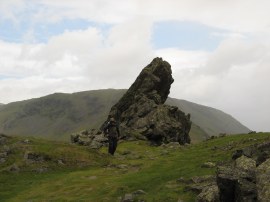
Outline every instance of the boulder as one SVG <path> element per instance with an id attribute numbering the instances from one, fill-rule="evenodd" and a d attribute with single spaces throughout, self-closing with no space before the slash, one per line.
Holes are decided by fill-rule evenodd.
<path id="1" fill-rule="evenodd" d="M 9 167 L 8 170 L 11 172 L 19 172 L 20 170 L 21 169 L 17 166 L 18 165 L 14 163 L 14 164 Z"/>
<path id="2" fill-rule="evenodd" d="M 216 163 L 212 162 L 206 162 L 202 164 L 201 167 L 204 168 L 212 168 L 216 167 Z"/>
<path id="3" fill-rule="evenodd" d="M 237 168 L 232 165 L 228 166 L 219 166 L 217 172 L 217 184 L 219 188 L 220 200 L 221 202 L 232 201 L 256 201 L 257 195 L 256 187 L 255 182 L 255 173 L 251 170 L 246 170 L 242 168 Z"/>
<path id="4" fill-rule="evenodd" d="M 125 194 L 121 201 L 122 202 L 133 202 L 134 200 L 133 194 L 132 194 L 128 193 L 130 194 Z"/>
<path id="5" fill-rule="evenodd" d="M 242 156 L 238 158 L 235 161 L 235 167 L 241 169 L 248 171 L 254 171 L 256 167 L 256 161 L 252 159 L 245 156 Z"/>
<path id="6" fill-rule="evenodd" d="M 31 161 L 32 162 L 40 162 L 47 161 L 51 160 L 51 157 L 47 156 L 49 155 L 38 153 L 27 151 L 26 151 L 24 155 L 24 159 L 27 160 Z"/>
<path id="7" fill-rule="evenodd" d="M 6 152 L 0 152 L 0 158 L 4 158 L 8 156 L 8 153 Z"/>
<path id="8" fill-rule="evenodd" d="M 216 185 L 213 185 L 205 187 L 202 191 L 197 197 L 197 202 L 219 202 L 219 193 L 218 186 Z"/>
<path id="9" fill-rule="evenodd" d="M 143 137 L 158 145 L 170 142 L 178 142 L 181 144 L 190 143 L 189 133 L 191 126 L 190 115 L 186 115 L 176 107 L 165 105 L 164 104 L 170 92 L 170 88 L 173 81 L 171 67 L 169 63 L 161 59 L 163 58 L 155 58 L 152 62 L 143 69 L 135 81 L 119 101 L 111 109 L 108 117 L 114 117 L 119 123 L 121 134 L 128 138 L 131 137 Z M 107 122 L 106 120 L 100 129 L 102 130 Z"/>
<path id="10" fill-rule="evenodd" d="M 7 136 L 3 134 L 0 134 L 0 145 L 4 145 L 7 141 Z"/>
<path id="11" fill-rule="evenodd" d="M 267 160 L 259 166 L 257 167 L 256 172 L 256 178 L 258 194 L 258 200 L 262 202 L 268 202 L 270 198 L 270 159 Z"/>
<path id="12" fill-rule="evenodd" d="M 91 141 L 92 141 L 92 137 L 88 135 L 89 134 L 84 132 L 86 131 L 81 131 L 83 132 L 71 134 L 71 142 L 76 144 L 83 145 L 90 145 Z"/>
<path id="13" fill-rule="evenodd" d="M 89 132 L 88 130 L 84 130 L 78 133 L 71 134 L 71 143 L 77 144 L 79 145 L 88 146 L 92 149 L 98 149 L 107 144 L 108 140 L 104 135 L 104 134 L 99 131 L 97 131 L 94 129 L 93 129 Z"/>
<path id="14" fill-rule="evenodd" d="M 90 145 L 88 146 L 92 149 L 98 149 L 102 147 L 104 145 L 100 142 L 96 141 L 91 141 Z"/>
<path id="15" fill-rule="evenodd" d="M 136 196 L 139 195 L 143 195 L 147 193 L 143 190 L 137 190 L 132 193 L 132 194 Z"/>
<path id="16" fill-rule="evenodd" d="M 214 186 L 218 186 L 216 184 L 216 180 L 215 176 L 209 175 L 205 175 L 207 176 L 196 176 L 191 178 L 190 183 L 189 181 L 183 182 L 189 184 L 185 186 L 185 190 L 188 191 L 192 191 L 199 194 L 200 193 L 204 190 L 206 190 L 210 187 Z"/>

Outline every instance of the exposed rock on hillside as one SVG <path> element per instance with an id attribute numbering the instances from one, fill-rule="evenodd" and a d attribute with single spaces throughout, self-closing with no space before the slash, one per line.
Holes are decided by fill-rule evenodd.
<path id="1" fill-rule="evenodd" d="M 235 202 L 245 201 L 254 202 L 258 201 L 263 202 L 269 202 L 270 194 L 270 142 L 266 142 L 259 145 L 254 145 L 235 152 L 232 157 L 234 160 L 232 164 L 224 165 L 218 167 L 217 172 L 216 183 L 218 190 L 218 198 L 212 199 L 210 200 L 208 196 L 211 195 L 215 195 L 216 191 L 210 189 L 213 185 L 209 185 L 205 188 L 210 191 L 209 194 L 206 194 L 202 191 L 198 197 L 198 201 L 209 202 L 226 202 L 228 201 Z"/>
<path id="2" fill-rule="evenodd" d="M 88 130 L 80 131 L 82 132 L 72 134 L 71 137 L 71 142 L 79 145 L 90 146 L 90 148 L 94 149 L 98 149 L 104 145 L 107 144 L 108 141 L 106 137 L 99 131 L 94 130 L 94 129 L 89 132 Z"/>
<path id="3" fill-rule="evenodd" d="M 109 116 L 113 116 L 120 124 L 120 128 L 122 135 L 129 137 L 134 137 L 143 139 L 147 139 L 155 143 L 160 144 L 163 142 L 178 142 L 181 144 L 190 143 L 189 133 L 191 126 L 190 115 L 186 115 L 176 107 L 165 105 L 164 104 L 170 92 L 170 88 L 173 81 L 171 67 L 169 63 L 161 59 L 163 58 L 155 58 L 152 62 L 143 69 L 135 81 L 129 89 L 118 102 L 111 109 Z"/>

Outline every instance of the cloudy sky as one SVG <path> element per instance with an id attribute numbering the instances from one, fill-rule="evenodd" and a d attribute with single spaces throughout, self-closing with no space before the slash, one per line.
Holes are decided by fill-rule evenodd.
<path id="1" fill-rule="evenodd" d="M 270 0 L 113 0 L 0 0 L 0 103 L 7 103 L 42 96 L 56 92 L 63 92 L 68 93 L 86 90 L 113 88 L 128 88 L 135 79 L 143 67 L 150 63 L 153 58 L 159 56 L 171 64 L 175 81 L 172 86 L 170 96 L 217 108 L 232 115 L 252 130 L 263 131 L 270 131 L 270 28 Z"/>

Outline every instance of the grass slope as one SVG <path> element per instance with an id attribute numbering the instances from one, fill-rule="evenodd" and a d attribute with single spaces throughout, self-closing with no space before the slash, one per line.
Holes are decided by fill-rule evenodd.
<path id="1" fill-rule="evenodd" d="M 214 162 L 229 161 L 233 152 L 237 149 L 253 144 L 270 140 L 270 133 L 260 133 L 258 134 L 238 135 L 215 139 L 193 145 L 176 148 L 154 147 L 143 141 L 125 142 L 120 143 L 115 157 L 109 157 L 106 153 L 106 148 L 102 148 L 99 152 L 95 151 L 89 151 L 87 148 L 63 143 L 34 139 L 30 139 L 30 144 L 23 144 L 21 138 L 13 138 L 9 140 L 8 146 L 16 150 L 10 154 L 10 160 L 4 164 L 0 164 L 1 171 L 0 178 L 1 187 L 0 192 L 0 198 L 4 201 L 115 201 L 119 201 L 119 197 L 127 193 L 131 193 L 140 189 L 144 190 L 146 194 L 137 197 L 150 201 L 176 201 L 180 199 L 184 201 L 195 201 L 195 194 L 184 190 L 185 185 L 177 182 L 176 180 L 181 177 L 187 179 L 192 177 L 213 174 L 215 173 L 215 168 L 202 168 L 201 165 L 205 162 L 210 161 Z M 22 154 L 27 150 L 31 150 L 51 156 L 50 160 L 43 162 L 48 169 L 48 172 L 42 173 L 33 172 L 32 170 L 40 166 L 39 163 L 26 163 Z M 9 165 L 16 163 L 22 170 L 17 173 L 12 173 L 4 171 Z M 63 162 L 70 162 L 63 165 L 55 166 L 55 160 L 64 158 Z M 78 162 L 74 159 L 78 158 Z"/>
<path id="2" fill-rule="evenodd" d="M 71 133 L 79 131 L 84 129 L 97 128 L 101 125 L 106 118 L 111 106 L 117 102 L 126 91 L 127 90 L 120 90 L 108 89 L 106 90 L 102 90 L 88 91 L 70 94 L 57 93 L 43 97 L 24 101 L 7 104 L 0 108 L 0 132 L 7 134 L 28 135 L 61 140 L 68 140 Z M 193 124 L 190 134 L 193 142 L 198 142 L 205 139 L 208 135 L 217 135 L 220 133 L 243 133 L 248 132 L 248 129 L 230 116 L 218 110 L 186 101 L 169 98 L 168 97 L 167 104 L 178 106 L 181 109 L 186 113 L 190 113 Z"/>
<path id="3" fill-rule="evenodd" d="M 173 98 L 169 98 L 166 102 L 170 105 L 174 105 L 178 107 L 183 111 L 187 113 L 187 112 L 191 114 L 191 118 L 192 122 L 199 126 L 204 131 L 210 136 L 214 135 L 218 135 L 220 133 L 235 134 L 244 133 L 248 133 L 250 130 L 230 115 L 223 112 L 217 109 L 201 105 L 183 100 L 181 100 Z"/>
<path id="4" fill-rule="evenodd" d="M 0 109 L 0 132 L 8 134 L 28 135 L 54 139 L 69 139 L 70 134 L 87 128 L 98 128 L 103 122 L 113 104 L 115 104 L 125 91 L 122 90 L 95 90 L 97 91 L 84 92 L 69 94 L 57 93 L 43 97 L 9 104 Z"/>

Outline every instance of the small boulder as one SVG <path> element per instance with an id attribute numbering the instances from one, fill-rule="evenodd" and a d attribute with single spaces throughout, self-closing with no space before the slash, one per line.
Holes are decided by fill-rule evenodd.
<path id="1" fill-rule="evenodd" d="M 203 163 L 201 167 L 204 168 L 212 168 L 216 167 L 216 164 L 212 162 L 207 162 Z"/>
<path id="2" fill-rule="evenodd" d="M 0 158 L 0 164 L 7 162 L 6 161 L 6 159 L 4 158 Z"/>
<path id="3" fill-rule="evenodd" d="M 21 169 L 17 166 L 18 165 L 14 163 L 13 165 L 9 167 L 9 171 L 12 172 L 19 172 L 20 170 Z"/>
<path id="4" fill-rule="evenodd" d="M 7 152 L 1 152 L 0 154 L 0 158 L 4 158 L 8 156 Z"/>
<path id="5" fill-rule="evenodd" d="M 26 139 L 22 141 L 22 143 L 27 144 L 31 143 L 30 142 L 30 140 Z"/>
<path id="6" fill-rule="evenodd" d="M 211 185 L 213 186 L 208 186 L 203 189 L 201 193 L 197 196 L 197 202 L 219 202 L 219 193 L 218 186 L 216 185 Z"/>
<path id="7" fill-rule="evenodd" d="M 27 151 L 26 153 L 25 151 L 24 158 L 24 159 L 29 160 L 33 162 L 41 162 L 51 160 L 51 158 L 47 155 L 37 153 L 33 152 L 31 152 Z"/>
<path id="8" fill-rule="evenodd" d="M 132 194 L 136 196 L 139 195 L 143 195 L 147 193 L 143 190 L 136 190 L 138 191 L 134 191 Z"/>
<path id="9" fill-rule="evenodd" d="M 177 149 L 181 148 L 181 144 L 180 146 L 179 142 L 171 142 L 169 143 L 164 145 L 163 143 L 164 148 L 165 147 L 171 149 Z"/>
<path id="10" fill-rule="evenodd" d="M 116 166 L 116 168 L 121 169 L 128 169 L 128 165 L 124 164 L 120 164 Z"/>
<path id="11" fill-rule="evenodd" d="M 58 165 L 65 165 L 65 164 L 62 159 L 58 159 L 57 162 Z"/>
<path id="12" fill-rule="evenodd" d="M 2 145 L 6 144 L 7 140 L 7 136 L 3 134 L 0 134 L 0 145 Z"/>
<path id="13" fill-rule="evenodd" d="M 125 194 L 121 201 L 122 202 L 133 202 L 134 200 L 133 194 L 127 193 L 129 194 Z"/>
<path id="14" fill-rule="evenodd" d="M 103 144 L 97 141 L 93 140 L 90 144 L 89 147 L 92 149 L 98 149 L 102 147 L 103 145 Z"/>

